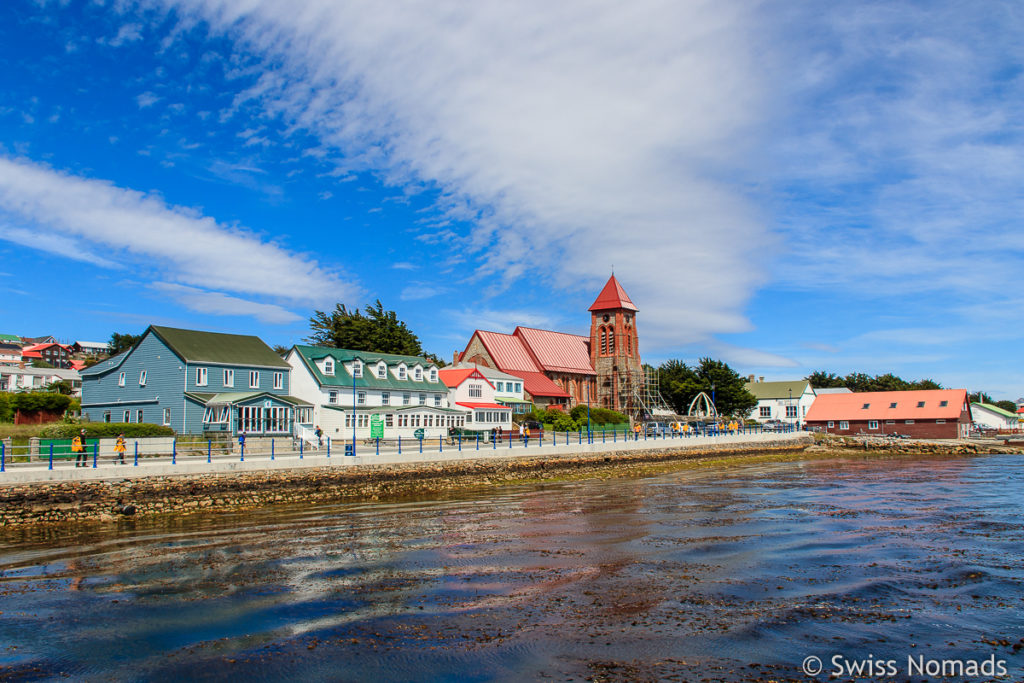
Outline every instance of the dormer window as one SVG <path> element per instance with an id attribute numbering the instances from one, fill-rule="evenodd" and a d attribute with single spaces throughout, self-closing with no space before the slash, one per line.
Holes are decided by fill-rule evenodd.
<path id="1" fill-rule="evenodd" d="M 379 363 L 377 367 L 377 379 L 386 379 L 386 365 L 383 363 Z"/>
<path id="2" fill-rule="evenodd" d="M 918 409 L 919 408 L 923 408 L 925 406 L 925 402 L 924 401 L 919 401 L 917 404 Z"/>
<path id="3" fill-rule="evenodd" d="M 414 371 L 414 380 L 417 381 L 422 381 L 422 370 L 420 367 L 416 367 Z"/>
<path id="4" fill-rule="evenodd" d="M 897 403 L 896 402 L 892 402 L 889 406 L 890 409 L 894 409 L 897 407 Z"/>
<path id="5" fill-rule="evenodd" d="M 398 379 L 403 380 L 407 379 L 406 368 L 404 365 L 398 367 Z"/>
<path id="6" fill-rule="evenodd" d="M 870 403 L 864 403 L 862 407 L 862 409 L 866 409 L 865 410 L 870 408 Z"/>
<path id="7" fill-rule="evenodd" d="M 436 369 L 431 369 L 430 374 L 430 381 L 433 382 L 437 382 L 437 377 L 438 377 Z"/>
<path id="8" fill-rule="evenodd" d="M 940 401 L 940 407 L 947 407 L 948 405 L 948 401 L 944 400 L 942 401 Z"/>
<path id="9" fill-rule="evenodd" d="M 356 378 L 362 378 L 362 365 L 359 361 L 354 361 L 352 367 L 352 376 Z"/>
<path id="10" fill-rule="evenodd" d="M 323 371 L 325 375 L 334 375 L 334 362 L 332 358 L 328 358 L 324 360 Z"/>

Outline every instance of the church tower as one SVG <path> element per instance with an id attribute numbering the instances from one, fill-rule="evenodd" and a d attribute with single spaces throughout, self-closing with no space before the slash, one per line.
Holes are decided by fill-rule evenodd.
<path id="1" fill-rule="evenodd" d="M 597 374 L 597 388 L 593 400 L 597 405 L 629 414 L 634 412 L 637 396 L 644 383 L 644 373 L 639 355 L 635 315 L 638 310 L 613 274 L 589 309 L 592 316 L 590 348 L 592 364 Z"/>

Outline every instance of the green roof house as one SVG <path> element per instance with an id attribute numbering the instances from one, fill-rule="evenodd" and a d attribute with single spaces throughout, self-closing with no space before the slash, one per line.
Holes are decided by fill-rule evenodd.
<path id="1" fill-rule="evenodd" d="M 779 420 L 799 427 L 815 399 L 815 393 L 808 380 L 780 381 L 753 381 L 753 377 L 745 384 L 745 388 L 759 401 L 748 416 L 761 422 L 769 420 Z"/>

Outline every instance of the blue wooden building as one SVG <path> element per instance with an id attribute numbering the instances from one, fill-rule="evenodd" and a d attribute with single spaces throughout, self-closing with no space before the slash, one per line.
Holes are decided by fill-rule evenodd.
<path id="1" fill-rule="evenodd" d="M 258 337 L 150 326 L 133 348 L 82 371 L 82 414 L 89 421 L 116 422 L 143 422 L 167 425 L 183 435 L 219 432 L 264 436 L 292 434 L 296 424 L 309 425 L 312 420 L 312 405 L 289 395 L 290 366 Z"/>

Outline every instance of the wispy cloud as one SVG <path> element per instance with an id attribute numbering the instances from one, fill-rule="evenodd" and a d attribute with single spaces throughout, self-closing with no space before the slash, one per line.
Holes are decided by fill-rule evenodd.
<path id="1" fill-rule="evenodd" d="M 177 284 L 285 300 L 304 305 L 318 305 L 355 299 L 360 293 L 359 287 L 305 255 L 293 253 L 241 227 L 226 226 L 191 209 L 167 205 L 162 199 L 102 181 L 74 176 L 26 161 L 0 157 L 0 220 L 19 227 L 0 232 L 1 238 L 83 260 L 80 242 L 104 248 L 108 262 L 129 263 Z M 93 253 L 87 256 L 94 263 L 99 261 Z"/>
<path id="2" fill-rule="evenodd" d="M 302 319 L 302 317 L 278 305 L 255 302 L 227 295 L 220 292 L 209 291 L 193 287 L 168 283 L 152 283 L 151 288 L 177 301 L 191 310 L 208 314 L 252 317 L 271 324 L 289 324 Z"/>
<path id="3" fill-rule="evenodd" d="M 147 91 L 136 96 L 136 103 L 140 109 L 145 109 L 152 106 L 161 99 L 160 97 L 151 92 Z"/>
<path id="4" fill-rule="evenodd" d="M 766 87 L 756 68 L 758 19 L 724 3 L 650 1 L 550 4 L 352 5 L 316 0 L 286 4 L 265 0 L 240 4 L 215 0 L 166 0 L 184 16 L 200 18 L 265 60 L 261 76 L 237 97 L 226 118 L 256 106 L 294 130 L 310 132 L 323 142 L 320 154 L 344 157 L 343 174 L 371 170 L 395 185 L 439 187 L 443 209 L 455 223 L 470 225 L 468 234 L 450 233 L 476 260 L 479 278 L 486 278 L 492 295 L 525 276 L 561 290 L 588 292 L 601 285 L 613 266 L 644 310 L 645 319 L 666 321 L 647 330 L 647 343 L 674 344 L 749 328 L 742 307 L 764 275 L 756 263 L 771 245 L 763 219 L 748 200 L 744 167 Z"/>

